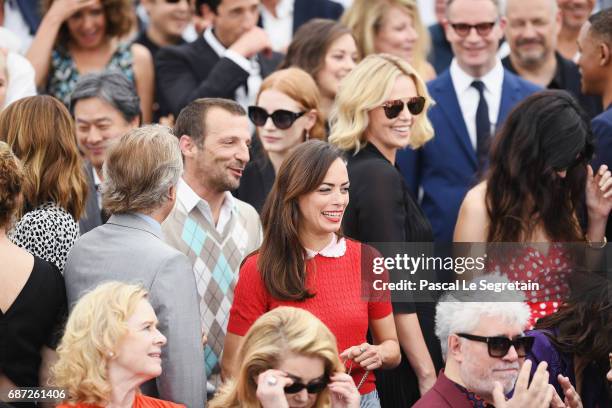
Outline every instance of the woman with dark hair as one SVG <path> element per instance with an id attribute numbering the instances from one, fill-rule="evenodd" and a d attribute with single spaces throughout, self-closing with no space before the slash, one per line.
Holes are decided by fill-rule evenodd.
<path id="1" fill-rule="evenodd" d="M 24 178 L 24 169 L 7 144 L 0 141 L 0 368 L 0 395 L 7 395 L 8 390 L 24 387 L 35 387 L 47 385 L 50 372 L 49 365 L 55 358 L 54 350 L 57 344 L 67 307 L 66 293 L 63 276 L 55 266 L 17 246 L 8 239 L 7 234 L 21 205 L 22 195 L 27 184 Z M 16 407 L 36 407 L 36 403 L 15 403 Z"/>
<path id="2" fill-rule="evenodd" d="M 571 95 L 565 91 L 549 90 L 532 95 L 514 108 L 497 137 L 491 151 L 490 168 L 485 180 L 467 193 L 460 210 L 454 237 L 455 242 L 496 242 L 539 243 L 586 242 L 593 247 L 602 248 L 606 244 L 605 231 L 608 216 L 612 207 L 612 178 L 606 166 L 601 166 L 595 175 L 588 164 L 594 151 L 589 119 Z M 568 253 L 558 245 L 552 245 L 542 252 L 532 245 L 522 246 L 514 261 L 503 265 L 510 278 L 525 281 L 529 279 L 540 284 L 540 291 L 530 292 L 528 298 L 532 311 L 532 322 L 555 311 L 570 290 L 566 278 L 573 267 Z M 586 199 L 587 228 L 584 233 L 579 221 L 583 195 Z"/>
<path id="3" fill-rule="evenodd" d="M 111 69 L 120 71 L 135 84 L 141 103 L 141 109 L 144 123 L 151 122 L 154 87 L 154 74 L 152 57 L 148 50 L 140 44 L 130 44 L 122 40 L 131 30 L 133 23 L 132 11 L 133 3 L 129 0 L 42 0 L 43 18 L 27 55 L 36 72 L 36 83 L 38 88 L 59 99 L 68 107 L 70 100 L 70 96 L 80 76 L 89 73 Z"/>
<path id="4" fill-rule="evenodd" d="M 361 264 L 375 255 L 372 248 L 342 237 L 339 233 L 343 215 L 348 202 L 349 179 L 341 151 L 323 141 L 308 141 L 297 147 L 281 166 L 272 190 L 265 203 L 262 215 L 264 238 L 260 250 L 246 259 L 241 268 L 230 316 L 224 350 L 222 366 L 226 378 L 235 374 L 237 368 L 236 353 L 247 330 L 260 315 L 278 306 L 293 306 L 308 310 L 325 323 L 336 337 L 341 358 L 346 361 L 347 368 L 362 396 L 361 407 L 379 407 L 374 375 L 369 371 L 380 368 L 391 368 L 399 364 L 399 349 L 390 304 L 387 299 L 376 297 L 366 301 L 362 299 L 361 283 L 362 279 Z M 368 326 L 374 340 L 372 345 L 365 340 Z"/>
<path id="5" fill-rule="evenodd" d="M 608 391 L 609 385 L 606 380 L 606 373 L 610 368 L 609 357 L 612 350 L 612 305 L 611 301 L 612 283 L 594 275 L 582 276 L 581 282 L 574 286 L 571 298 L 556 312 L 539 320 L 536 325 L 536 329 L 525 334 L 535 337 L 534 345 L 526 357 L 533 361 L 532 374 L 540 361 L 548 362 L 549 381 L 556 389 L 558 394 L 564 399 L 562 382 L 569 380 L 579 394 L 584 408 L 598 408 L 611 406 L 612 401 Z"/>
<path id="6" fill-rule="evenodd" d="M 313 19 L 299 28 L 295 34 L 289 47 L 285 58 L 279 68 L 297 67 L 302 69 L 312 76 L 319 88 L 321 96 L 321 110 L 325 119 L 328 120 L 341 80 L 354 68 L 359 58 L 357 47 L 351 31 L 343 25 L 333 20 L 321 19 Z"/>
<path id="7" fill-rule="evenodd" d="M 0 139 L 6 141 L 23 164 L 25 174 L 22 205 L 19 213 L 21 217 L 8 236 L 13 242 L 56 266 L 62 272 L 68 253 L 79 235 L 78 221 L 85 211 L 87 184 L 83 164 L 77 147 L 74 123 L 66 107 L 54 97 L 41 95 L 21 99 L 13 103 L 0 113 Z"/>

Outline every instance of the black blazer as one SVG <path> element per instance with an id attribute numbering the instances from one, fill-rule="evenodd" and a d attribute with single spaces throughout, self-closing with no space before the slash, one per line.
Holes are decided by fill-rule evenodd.
<path id="1" fill-rule="evenodd" d="M 158 91 L 160 108 L 161 112 L 170 112 L 177 116 L 181 109 L 195 99 L 207 97 L 215 97 L 233 99 L 236 89 L 246 83 L 249 73 L 243 69 L 229 58 L 220 58 L 203 37 L 199 36 L 194 42 L 176 46 L 171 46 L 160 49 L 157 54 L 155 64 L 159 87 Z M 262 77 L 265 77 L 275 70 L 283 55 L 274 52 L 271 57 L 267 58 L 262 55 L 257 56 L 261 69 Z"/>
<path id="2" fill-rule="evenodd" d="M 340 4 L 330 0 L 295 0 L 293 15 L 293 26 L 292 30 L 294 34 L 300 26 L 312 19 L 317 18 L 323 18 L 337 20 L 340 18 L 344 10 L 343 6 Z M 258 26 L 263 27 L 261 16 L 258 22 Z"/>
<path id="3" fill-rule="evenodd" d="M 87 176 L 88 189 L 85 213 L 79 221 L 80 234 L 82 235 L 96 227 L 101 225 L 104 223 L 102 219 L 101 210 L 98 204 L 97 193 L 93 173 L 93 167 L 88 161 L 84 169 Z"/>

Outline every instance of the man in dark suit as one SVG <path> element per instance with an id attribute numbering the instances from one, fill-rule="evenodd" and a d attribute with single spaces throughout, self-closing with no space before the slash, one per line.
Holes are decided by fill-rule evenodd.
<path id="1" fill-rule="evenodd" d="M 506 17 L 508 21 L 505 31 L 506 38 L 510 47 L 510 55 L 503 59 L 502 63 L 506 69 L 533 83 L 549 89 L 563 89 L 571 92 L 591 118 L 602 112 L 600 97 L 587 96 L 582 93 L 580 87 L 580 71 L 575 63 L 562 57 L 560 53 L 556 51 L 557 36 L 561 26 L 561 15 L 558 9 L 557 0 L 507 0 Z"/>
<path id="2" fill-rule="evenodd" d="M 259 0 L 196 0 L 197 11 L 207 20 L 212 21 L 212 26 L 205 30 L 204 34 L 192 43 L 164 48 L 157 53 L 156 70 L 158 77 L 160 110 L 173 113 L 176 117 L 181 109 L 195 99 L 206 97 L 217 97 L 235 100 L 245 107 L 253 103 L 263 78 L 272 72 L 280 61 L 282 55 L 271 52 L 271 44 L 264 30 L 256 25 L 259 17 Z"/>
<path id="3" fill-rule="evenodd" d="M 88 194 L 85 214 L 79 222 L 80 233 L 83 234 L 104 223 L 108 218 L 108 214 L 102 211 L 100 186 L 104 178 L 102 167 L 107 155 L 107 151 L 128 131 L 140 125 L 141 120 L 140 101 L 133 84 L 121 72 L 111 71 L 86 75 L 80 79 L 71 95 L 70 110 L 75 120 L 77 140 L 80 149 L 86 159 L 86 173 L 88 177 Z"/>
<path id="4" fill-rule="evenodd" d="M 438 22 L 432 25 L 428 28 L 432 44 L 430 54 L 428 57 L 429 62 L 431 63 L 438 75 L 447 69 L 448 69 L 453 58 L 453 52 L 451 46 L 446 37 L 442 23 L 445 18 L 446 0 L 435 0 L 435 14 Z"/>
<path id="5" fill-rule="evenodd" d="M 0 0 L 0 25 L 8 29 L 18 36 L 22 42 L 21 46 L 21 50 L 25 53 L 29 47 L 41 21 L 40 10 L 39 5 L 40 1 L 36 0 Z"/>
<path id="6" fill-rule="evenodd" d="M 582 75 L 582 91 L 587 94 L 601 96 L 605 111 L 593 118 L 591 123 L 595 141 L 595 156 L 592 162 L 593 168 L 597 169 L 600 165 L 605 164 L 612 168 L 612 8 L 607 8 L 591 16 L 581 29 L 578 40 L 580 58 L 578 62 Z M 608 220 L 606 237 L 612 240 L 612 220 Z"/>
<path id="7" fill-rule="evenodd" d="M 436 134 L 433 139 L 418 151 L 406 150 L 397 153 L 397 162 L 416 198 L 421 188 L 423 193 L 421 205 L 432 226 L 435 242 L 451 242 L 459 208 L 467 190 L 475 184 L 486 169 L 488 152 L 494 129 L 500 126 L 511 108 L 525 97 L 539 89 L 536 85 L 527 82 L 505 70 L 496 54 L 506 21 L 500 13 L 499 0 L 452 0 L 448 5 L 444 25 L 447 38 L 452 46 L 455 56 L 450 68 L 428 84 L 428 89 L 436 104 L 428 113 Z"/>
<path id="8" fill-rule="evenodd" d="M 330 0 L 262 0 L 261 15 L 258 25 L 264 28 L 272 42 L 273 50 L 281 52 L 285 52 L 294 34 L 300 26 L 312 19 L 317 18 L 322 18 L 338 20 L 344 11 L 342 5 Z"/>

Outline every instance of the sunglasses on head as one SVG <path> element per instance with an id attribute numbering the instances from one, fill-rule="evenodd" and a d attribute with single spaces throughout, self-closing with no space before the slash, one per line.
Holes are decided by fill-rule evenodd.
<path id="1" fill-rule="evenodd" d="M 462 333 L 458 333 L 457 336 L 470 340 L 487 343 L 489 356 L 496 358 L 503 358 L 509 351 L 511 346 L 513 346 L 517 353 L 518 357 L 525 357 L 530 351 L 534 342 L 534 337 L 521 336 L 511 339 L 502 336 L 486 337 Z"/>
<path id="2" fill-rule="evenodd" d="M 404 102 L 400 99 L 385 102 L 382 106 L 384 110 L 385 114 L 388 119 L 393 119 L 397 117 L 402 112 L 404 107 Z M 409 99 L 405 104 L 409 111 L 412 115 L 416 115 L 420 114 L 423 110 L 425 103 L 425 98 L 422 96 L 417 96 Z"/>
<path id="3" fill-rule="evenodd" d="M 292 376 L 288 376 L 294 380 L 294 383 L 284 388 L 284 392 L 288 394 L 294 394 L 306 389 L 309 394 L 316 394 L 320 393 L 327 387 L 328 381 L 327 379 L 317 380 L 307 384 L 300 382 L 298 378 Z"/>
<path id="4" fill-rule="evenodd" d="M 469 34 L 472 28 L 475 28 L 478 35 L 484 37 L 488 35 L 492 30 L 496 23 L 495 21 L 493 22 L 484 22 L 472 25 L 465 23 L 449 23 L 457 35 L 461 37 L 467 37 Z"/>
<path id="5" fill-rule="evenodd" d="M 270 114 L 263 108 L 256 106 L 250 106 L 248 109 L 248 116 L 255 126 L 259 127 L 263 127 L 270 116 L 274 125 L 281 130 L 285 130 L 291 127 L 295 121 L 307 112 L 293 112 L 286 110 L 277 110 Z"/>

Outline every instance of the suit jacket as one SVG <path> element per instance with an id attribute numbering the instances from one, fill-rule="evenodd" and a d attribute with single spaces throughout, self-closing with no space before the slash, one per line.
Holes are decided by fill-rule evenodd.
<path id="1" fill-rule="evenodd" d="M 412 408 L 474 408 L 467 398 L 452 381 L 447 378 L 442 370 L 439 375 L 436 382 L 432 388 L 420 398 Z"/>
<path id="2" fill-rule="evenodd" d="M 323 18 L 337 20 L 340 18 L 344 10 L 343 6 L 340 4 L 330 0 L 295 0 L 293 14 L 293 33 L 295 33 L 299 27 L 314 18 Z M 258 26 L 263 27 L 261 15 L 258 22 Z"/>
<path id="3" fill-rule="evenodd" d="M 195 99 L 207 97 L 234 99 L 236 90 L 247 82 L 250 74 L 230 59 L 225 57 L 221 59 L 201 34 L 194 42 L 176 46 L 164 47 L 157 52 L 155 63 L 159 86 L 158 90 L 160 108 L 161 112 L 170 112 L 177 116 L 181 109 Z M 261 76 L 265 77 L 275 70 L 283 55 L 274 52 L 269 59 L 258 53 L 257 57 L 261 68 Z"/>
<path id="4" fill-rule="evenodd" d="M 460 205 L 467 191 L 477 183 L 478 163 L 475 150 L 472 145 L 451 78 L 450 71 L 448 70 L 428 83 L 428 90 L 436 103 L 428 113 L 435 132 L 435 137 L 419 150 L 405 149 L 397 153 L 397 162 L 415 197 L 417 197 L 420 186 L 424 193 L 421 202 L 422 208 L 432 225 L 435 242 L 451 242 Z M 516 76 L 505 70 L 503 79 L 501 100 L 497 126 L 499 128 L 511 109 L 524 98 L 541 88 Z"/>
<path id="5" fill-rule="evenodd" d="M 201 408 L 206 404 L 203 347 L 201 341 L 200 313 L 195 281 L 190 262 L 186 256 L 164 242 L 162 238 L 161 229 L 157 230 L 145 220 L 134 214 L 118 214 L 111 216 L 107 223 L 94 229 L 80 238 L 69 253 L 64 273 L 68 300 L 70 306 L 82 296 L 84 292 L 105 281 L 116 280 L 141 284 L 149 291 L 150 301 L 157 315 L 160 331 L 167 337 L 168 343 L 162 350 L 162 361 L 163 373 L 156 380 L 156 384 L 151 382 L 143 385 L 143 391 L 147 394 L 186 405 L 190 408 Z"/>
<path id="6" fill-rule="evenodd" d="M 603 164 L 605 164 L 612 168 L 612 105 L 609 105 L 606 110 L 592 120 L 591 124 L 595 142 L 595 156 L 592 161 L 592 165 L 594 170 L 598 169 Z M 609 241 L 612 241 L 612 213 L 608 220 L 606 231 L 606 236 Z"/>
<path id="7" fill-rule="evenodd" d="M 25 22 L 28 26 L 30 30 L 30 35 L 35 35 L 41 21 L 41 17 L 39 12 L 40 8 L 39 0 L 20 0 L 16 2 Z"/>
<path id="8" fill-rule="evenodd" d="M 79 221 L 79 227 L 81 235 L 103 224 L 103 221 L 101 215 L 101 209 L 98 204 L 97 193 L 93 174 L 94 168 L 88 161 L 85 166 L 85 172 L 87 176 L 87 182 L 88 188 L 85 212 L 84 216 Z"/>
<path id="9" fill-rule="evenodd" d="M 434 24 L 429 27 L 429 33 L 431 38 L 432 46 L 428 59 L 434 68 L 437 74 L 439 74 L 448 69 L 454 56 L 450 43 L 447 41 L 444 30 L 441 24 Z"/>

